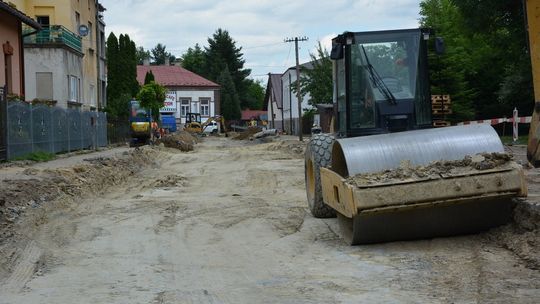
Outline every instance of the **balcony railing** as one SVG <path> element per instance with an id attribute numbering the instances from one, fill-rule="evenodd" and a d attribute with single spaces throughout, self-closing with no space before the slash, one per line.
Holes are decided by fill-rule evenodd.
<path id="1" fill-rule="evenodd" d="M 65 45 L 69 47 L 78 52 L 82 53 L 82 41 L 81 37 L 70 31 L 63 26 L 59 25 L 52 25 L 48 26 L 44 26 L 39 32 L 31 34 L 32 31 L 32 29 L 23 29 L 23 34 L 30 34 L 24 37 L 24 44 L 36 44 L 40 45 L 51 44 Z"/>

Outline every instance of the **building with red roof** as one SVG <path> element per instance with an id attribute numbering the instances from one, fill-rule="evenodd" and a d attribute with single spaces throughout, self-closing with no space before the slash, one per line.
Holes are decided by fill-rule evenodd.
<path id="1" fill-rule="evenodd" d="M 242 121 L 261 120 L 267 120 L 267 111 L 263 110 L 253 110 L 247 109 L 242 111 L 241 112 L 241 119 Z"/>
<path id="2" fill-rule="evenodd" d="M 140 84 L 144 84 L 146 73 L 151 71 L 154 76 L 155 81 L 168 89 L 167 98 L 165 102 L 165 107 L 159 111 L 163 114 L 174 115 L 179 123 L 185 123 L 186 113 L 200 113 L 203 121 L 209 118 L 220 114 L 220 85 L 217 84 L 199 75 L 185 69 L 179 66 L 173 66 L 165 65 L 161 66 L 139 65 L 137 68 L 137 79 Z"/>

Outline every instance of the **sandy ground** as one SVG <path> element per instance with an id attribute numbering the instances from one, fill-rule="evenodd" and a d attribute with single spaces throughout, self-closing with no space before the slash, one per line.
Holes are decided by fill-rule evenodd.
<path id="1" fill-rule="evenodd" d="M 58 196 L 52 201 L 26 211 L 14 224 L 18 234 L 3 241 L 3 258 L 7 261 L 0 270 L 0 303 L 399 303 L 537 303 L 540 298 L 540 269 L 536 263 L 537 251 L 523 253 L 523 242 L 512 245 L 507 241 L 531 232 L 538 223 L 533 221 L 529 231 L 512 224 L 487 233 L 477 235 L 351 247 L 344 244 L 335 233 L 336 219 L 315 219 L 307 212 L 305 195 L 302 145 L 290 138 L 268 143 L 230 140 L 226 138 L 208 138 L 196 146 L 194 151 L 185 153 L 167 148 L 142 149 L 147 157 L 158 158 L 158 163 L 144 164 L 146 158 L 120 151 L 122 157 L 137 157 L 139 169 L 117 169 L 124 177 L 109 188 L 104 182 L 72 195 Z M 536 170 L 529 170 L 532 192 L 531 201 L 538 200 L 540 176 Z M 513 147 L 517 158 L 523 157 L 523 148 Z M 29 172 L 38 177 L 51 171 Z M 95 156 L 105 168 L 112 165 Z"/>

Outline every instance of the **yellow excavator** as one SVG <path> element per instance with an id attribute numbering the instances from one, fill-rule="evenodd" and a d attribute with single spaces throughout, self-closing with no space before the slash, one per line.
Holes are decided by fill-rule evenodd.
<path id="1" fill-rule="evenodd" d="M 198 113 L 186 113 L 186 121 L 184 125 L 184 130 L 191 133 L 201 133 L 202 131 L 201 115 Z"/>
<path id="2" fill-rule="evenodd" d="M 220 115 L 215 115 L 217 116 L 210 117 L 201 125 L 202 133 L 205 135 L 216 135 L 220 133 L 220 132 L 225 133 L 226 136 L 228 136 L 228 131 L 225 122 L 224 117 Z"/>
<path id="3" fill-rule="evenodd" d="M 198 113 L 186 113 L 186 122 L 184 126 L 184 130 L 194 134 L 209 135 L 209 134 L 214 135 L 218 134 L 220 132 L 224 132 L 226 135 L 228 131 L 226 127 L 224 117 L 220 115 L 210 117 L 203 123 L 201 119 L 201 115 Z"/>
<path id="4" fill-rule="evenodd" d="M 350 245 L 435 237 L 476 232 L 502 224 L 510 219 L 513 203 L 512 198 L 527 195 L 527 188 L 522 167 L 511 160 L 505 161 L 504 165 L 476 169 L 469 165 L 476 162 L 481 165 L 488 157 L 504 156 L 504 147 L 492 126 L 478 125 L 433 128 L 431 99 L 427 64 L 428 52 L 427 43 L 433 33 L 427 29 L 400 30 L 365 32 L 346 32 L 332 39 L 333 83 L 334 102 L 337 106 L 335 134 L 314 134 L 307 146 L 305 156 L 305 181 L 309 208 L 313 216 L 321 218 L 337 216 L 341 235 Z M 444 170 L 431 172 L 426 169 L 436 161 Z M 364 183 L 357 183 L 354 176 L 372 176 Z M 403 177 L 398 174 L 401 170 L 422 172 Z M 447 164 L 463 164 L 461 170 L 447 169 Z"/>

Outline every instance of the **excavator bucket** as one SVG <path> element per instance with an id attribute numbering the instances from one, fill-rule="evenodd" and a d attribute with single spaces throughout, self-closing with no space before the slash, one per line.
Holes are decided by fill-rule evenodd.
<path id="1" fill-rule="evenodd" d="M 490 126 L 475 125 L 422 130 L 336 140 L 333 146 L 331 168 L 320 168 L 323 202 L 337 212 L 342 237 L 350 244 L 360 244 L 435 237 L 478 232 L 507 222 L 511 216 L 514 197 L 527 196 L 527 188 L 522 168 L 506 154 L 497 134 Z"/>

